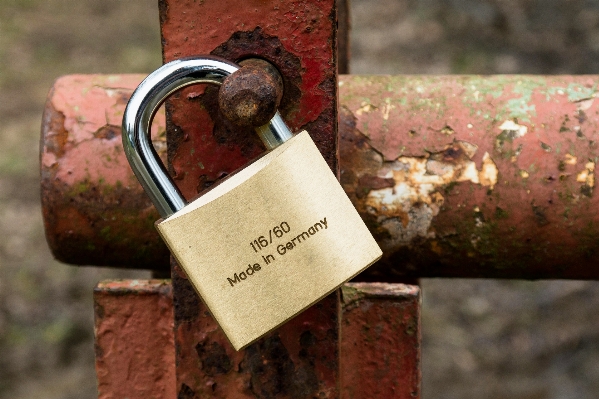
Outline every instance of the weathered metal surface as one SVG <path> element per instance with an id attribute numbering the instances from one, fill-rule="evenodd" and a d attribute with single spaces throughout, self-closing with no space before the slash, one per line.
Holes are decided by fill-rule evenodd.
<path id="1" fill-rule="evenodd" d="M 204 372 L 201 388 L 194 391 L 189 384 L 182 392 L 182 397 L 248 398 L 280 396 L 295 397 L 333 397 L 332 391 L 320 396 L 315 383 L 325 375 L 330 379 L 334 378 L 329 369 L 321 369 L 327 363 L 319 360 L 339 356 L 339 397 L 343 399 L 376 398 L 420 398 L 420 318 L 419 309 L 420 291 L 417 286 L 377 283 L 350 283 L 343 286 L 339 329 L 341 340 L 337 354 L 330 337 L 337 323 L 330 319 L 337 302 L 330 296 L 303 321 L 293 322 L 243 354 L 232 351 L 210 317 L 202 312 L 196 321 L 180 307 L 180 322 L 190 329 L 203 327 L 194 333 L 201 336 L 199 343 L 188 340 L 196 356 L 184 360 L 179 366 L 190 372 L 185 378 L 194 378 L 193 368 L 199 364 Z M 172 289 L 170 280 L 130 280 L 99 283 L 94 293 L 96 320 L 96 363 L 99 387 L 99 398 L 124 398 L 135 399 L 158 398 L 175 399 L 175 368 Z M 191 303 L 197 302 L 195 294 L 191 293 L 185 298 Z"/>
<path id="2" fill-rule="evenodd" d="M 399 284 L 377 283 L 348 283 L 342 287 L 342 301 L 340 355 L 340 399 L 413 399 L 420 398 L 421 375 L 420 370 L 420 346 L 421 340 L 420 317 L 420 290 L 418 286 Z"/>
<path id="3" fill-rule="evenodd" d="M 337 170 L 336 145 L 337 103 L 336 34 L 335 36 L 336 10 L 334 0 L 290 2 L 279 0 L 256 0 L 240 2 L 235 0 L 208 1 L 207 2 L 162 0 L 159 3 L 164 62 L 197 54 L 213 54 L 236 62 L 248 58 L 261 58 L 273 64 L 280 72 L 284 82 L 284 91 L 280 111 L 292 131 L 308 130 L 332 169 Z M 220 178 L 243 166 L 264 150 L 253 131 L 234 126 L 218 113 L 216 89 L 193 86 L 173 96 L 167 108 L 169 160 L 172 164 L 171 171 L 180 189 L 187 198 L 193 197 Z"/>
<path id="4" fill-rule="evenodd" d="M 559 77 L 506 76 L 501 77 L 451 76 L 428 77 L 420 76 L 392 77 L 341 76 L 340 144 L 342 183 L 384 250 L 385 259 L 359 278 L 374 281 L 394 281 L 409 276 L 434 276 L 598 279 L 599 275 L 592 262 L 597 246 L 598 222 L 595 210 L 594 171 L 597 154 L 596 130 L 599 119 L 594 84 L 597 76 Z M 143 192 L 134 190 L 114 192 L 109 196 L 81 197 L 73 201 L 59 190 L 63 181 L 42 157 L 44 214 L 49 242 L 60 252 L 79 251 L 83 264 L 93 264 L 93 259 L 113 260 L 112 265 L 128 265 L 123 257 L 140 247 L 145 234 L 155 235 L 151 221 L 138 220 L 139 208 L 116 205 L 146 201 Z M 60 145 L 61 131 L 68 131 L 61 118 L 50 118 L 47 110 L 44 131 L 53 133 L 42 136 L 42 156 L 54 157 L 53 148 L 65 159 L 92 158 L 90 151 L 86 155 L 70 154 L 81 149 L 74 144 Z M 120 252 L 110 248 L 94 224 L 120 219 L 137 222 L 135 229 L 125 231 Z M 111 100 L 98 111 L 92 102 L 79 104 L 79 113 L 67 120 L 93 120 L 87 113 L 114 111 L 117 120 L 125 106 L 117 97 L 105 97 Z M 94 154 L 117 153 L 120 139 L 108 140 L 89 135 L 90 140 L 84 142 Z M 97 176 L 130 172 L 124 160 L 110 163 L 104 156 L 92 172 Z M 84 180 L 88 192 L 104 192 L 98 178 Z M 78 245 L 65 234 L 80 231 L 80 242 L 88 243 L 93 236 L 97 242 L 92 246 Z M 56 221 L 69 222 L 69 214 L 84 215 L 62 230 L 55 229 Z M 158 257 L 158 247 L 147 246 L 148 266 Z M 57 163 L 54 170 L 75 173 L 82 168 L 69 169 Z M 54 96 L 69 97 L 59 93 L 69 88 L 61 86 L 54 89 Z M 55 238 L 48 225 L 67 238 Z M 47 193 L 57 192 L 55 200 L 49 202 Z M 113 207 L 98 201 L 109 198 Z M 93 84 L 79 90 L 91 91 Z M 79 124 L 70 121 L 70 129 Z"/>
<path id="5" fill-rule="evenodd" d="M 96 372 L 98 384 L 98 399 L 122 398 L 137 399 L 176 399 L 175 354 L 173 328 L 172 288 L 169 280 L 127 280 L 101 282 L 94 291 Z"/>
<path id="6" fill-rule="evenodd" d="M 266 124 L 276 113 L 283 95 L 283 80 L 276 68 L 272 64 L 260 59 L 248 59 L 239 63 L 243 67 L 226 78 L 219 89 L 218 98 L 219 107 L 224 116 L 236 125 L 258 127 Z"/>
<path id="7" fill-rule="evenodd" d="M 175 337 L 177 348 L 177 387 L 179 398 L 299 398 L 338 398 L 337 384 L 338 376 L 338 318 L 339 294 L 335 292 L 265 337 L 241 351 L 236 352 L 189 284 L 180 268 L 173 263 L 173 288 L 179 297 L 175 304 Z"/>
<path id="8" fill-rule="evenodd" d="M 141 75 L 72 75 L 58 79 L 51 90 L 45 107 L 42 128 L 40 151 L 42 209 L 47 240 L 55 257 L 62 262 L 82 265 L 86 264 L 156 269 L 168 269 L 168 251 L 154 230 L 153 223 L 159 216 L 130 169 L 123 151 L 121 140 L 121 124 L 123 111 L 133 90 L 142 79 Z M 161 155 L 165 153 L 165 123 L 164 114 L 158 114 L 153 125 L 153 140 Z"/>
<path id="9" fill-rule="evenodd" d="M 587 76 L 536 77 L 532 76 L 442 76 L 364 77 L 342 77 L 339 84 L 346 122 L 342 128 L 343 141 L 353 143 L 341 149 L 344 166 L 342 183 L 384 250 L 386 258 L 368 271 L 367 279 L 388 281 L 397 276 L 453 276 L 539 278 L 599 278 L 594 262 L 599 246 L 599 199 L 594 190 L 594 171 L 598 155 L 599 102 L 595 101 L 597 77 Z"/>
<path id="10" fill-rule="evenodd" d="M 237 62 L 249 58 L 262 58 L 275 66 L 283 77 L 284 89 L 280 112 L 292 131 L 308 130 L 333 171 L 338 172 L 337 126 L 336 9 L 334 0 L 314 0 L 291 2 L 280 0 L 221 1 L 159 0 L 164 62 L 196 54 L 211 54 Z M 230 346 L 216 328 L 179 268 L 174 264 L 175 339 L 177 350 L 177 397 L 190 398 L 212 393 L 216 397 L 337 397 L 337 296 L 329 297 L 300 315 L 273 334 L 239 353 L 232 354 Z M 169 169 L 184 197 L 191 199 L 221 178 L 242 167 L 263 152 L 263 147 L 250 127 L 243 130 L 224 118 L 217 104 L 217 88 L 192 86 L 173 95 L 167 104 L 167 136 Z M 222 372 L 233 366 L 238 372 L 230 376 Z"/>

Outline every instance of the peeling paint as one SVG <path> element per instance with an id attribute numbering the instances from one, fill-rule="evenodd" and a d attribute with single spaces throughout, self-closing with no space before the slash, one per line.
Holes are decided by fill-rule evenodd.
<path id="1" fill-rule="evenodd" d="M 94 265 L 161 270 L 168 270 L 168 250 L 152 226 L 159 216 L 135 177 L 126 159 L 122 145 L 120 125 L 125 107 L 134 89 L 145 76 L 139 75 L 71 75 L 58 78 L 50 92 L 44 111 L 40 152 L 42 211 L 47 240 L 54 257 L 62 262 L 80 265 Z M 166 160 L 165 143 L 165 119 L 162 107 L 157 113 L 152 124 L 152 141 L 160 157 Z"/>
<path id="2" fill-rule="evenodd" d="M 521 143 L 514 152 L 512 156 L 510 157 L 510 161 L 511 163 L 515 163 L 517 160 L 523 149 L 523 145 Z"/>
<path id="3" fill-rule="evenodd" d="M 582 88 L 595 86 L 597 76 L 564 76 L 542 77 L 514 76 L 347 76 L 341 76 L 339 94 L 342 107 L 353 115 L 341 120 L 340 129 L 358 127 L 364 135 L 347 133 L 340 141 L 347 147 L 341 155 L 341 177 L 344 187 L 385 252 L 385 258 L 361 277 L 390 282 L 403 276 L 503 277 L 512 278 L 597 278 L 597 269 L 588 262 L 599 254 L 599 217 L 596 212 L 599 197 L 594 196 L 594 169 L 599 158 L 599 141 L 595 138 L 599 125 L 599 103 Z M 152 217 L 136 208 L 126 207 L 123 199 L 137 198 L 126 180 L 119 179 L 122 189 L 104 195 L 108 182 L 106 168 L 126 168 L 114 154 L 103 150 L 107 157 L 98 162 L 98 170 L 82 165 L 83 179 L 68 187 L 70 195 L 52 195 L 70 202 L 69 208 L 44 205 L 47 210 L 44 218 L 60 224 L 64 239 L 59 242 L 72 248 L 89 248 L 86 264 L 92 256 L 105 259 L 108 253 L 130 268 L 131 263 L 121 261 L 130 252 L 98 245 L 114 235 L 116 226 Z M 455 180 L 429 193 L 431 203 L 439 204 L 439 212 L 423 235 L 434 230 L 436 239 L 416 239 L 407 246 L 405 242 L 394 241 L 382 221 L 389 219 L 375 209 L 364 206 L 370 191 L 396 187 L 395 178 L 386 179 L 377 176 L 379 170 L 399 161 L 401 157 L 424 160 L 427 173 L 434 176 L 454 173 L 452 163 L 460 164 L 462 183 Z M 86 107 L 100 107 L 97 102 L 78 103 L 73 116 L 61 111 L 66 119 L 81 115 L 71 123 L 74 130 L 89 129 L 89 139 L 76 148 L 71 145 L 77 141 L 59 126 L 46 128 L 43 177 L 44 191 L 64 182 L 54 177 L 66 165 L 63 154 L 97 142 L 108 149 L 116 141 L 110 132 L 97 129 L 117 123 L 126 98 L 113 95 L 114 104 L 96 120 Z M 497 183 L 492 191 L 481 185 L 482 157 L 487 151 L 501 173 L 501 184 Z M 527 119 L 512 115 L 507 101 L 521 95 L 525 87 L 532 94 L 527 102 L 537 110 Z M 128 226 L 120 242 L 134 249 L 146 230 L 153 230 L 152 220 L 134 228 Z M 527 128 L 525 137 L 506 130 L 501 148 L 496 148 L 497 138 L 505 132 L 499 128 L 506 120 Z M 399 212 L 394 225 L 410 226 L 412 214 Z M 471 213 L 476 203 L 485 217 L 478 228 Z M 209 170 L 213 164 L 202 157 L 193 167 Z M 374 104 L 371 111 L 354 118 L 361 105 Z M 82 90 L 86 100 L 101 86 L 97 85 Z M 456 134 L 448 136 L 439 132 L 449 124 Z M 546 143 L 554 149 L 549 153 L 543 151 L 540 142 Z M 433 209 L 427 204 L 415 203 L 412 208 L 427 207 L 432 215 Z M 386 98 L 393 107 L 388 107 L 388 120 L 384 120 Z M 155 246 L 148 246 L 143 250 L 155 255 Z M 103 223 L 116 220 L 109 232 Z M 66 167 L 67 178 L 78 172 Z M 574 94 L 570 102 L 568 89 L 571 82 Z M 552 222 L 551 228 L 543 228 L 545 221 Z M 536 209 L 522 206 L 534 202 Z M 470 242 L 474 235 L 478 248 Z M 469 160 L 477 164 L 464 167 Z M 103 181 L 92 179 L 97 173 Z M 470 88 L 478 92 L 476 100 Z M 88 237 L 102 238 L 93 242 Z"/>
<path id="4" fill-rule="evenodd" d="M 438 190 L 443 187 L 460 182 L 469 182 L 488 187 L 492 190 L 497 183 L 498 169 L 487 151 L 483 156 L 481 170 L 477 169 L 475 163 L 471 159 L 476 152 L 476 146 L 465 142 L 456 141 L 439 153 L 432 153 L 425 157 L 399 157 L 396 161 L 384 163 L 377 177 L 394 183 L 392 187 L 371 190 L 366 199 L 366 206 L 377 214 L 380 224 L 389 232 L 391 241 L 407 245 L 416 237 L 433 238 L 436 234 L 429 229 L 433 219 L 439 212 L 445 201 L 444 197 Z"/>
<path id="5" fill-rule="evenodd" d="M 594 186 L 595 181 L 594 176 L 595 162 L 590 161 L 585 164 L 585 169 L 578 173 L 576 181 L 584 184 L 581 188 L 581 193 L 586 196 L 591 197 Z"/>
<path id="6" fill-rule="evenodd" d="M 526 135 L 528 131 L 527 126 L 522 125 L 518 124 L 512 120 L 505 120 L 499 127 L 502 133 L 506 133 L 510 134 L 512 139 L 522 137 Z"/>
<path id="7" fill-rule="evenodd" d="M 489 186 L 492 190 L 497 183 L 498 174 L 498 170 L 496 165 L 487 152 L 486 151 L 483 157 L 483 162 L 482 169 L 479 174 L 480 183 L 484 186 Z"/>
<path id="8" fill-rule="evenodd" d="M 449 136 L 455 134 L 455 131 L 448 125 L 447 125 L 441 129 L 441 133 Z"/>
<path id="9" fill-rule="evenodd" d="M 565 154 L 564 159 L 564 163 L 570 165 L 575 165 L 577 162 L 577 157 L 570 154 Z"/>
<path id="10" fill-rule="evenodd" d="M 355 114 L 359 116 L 363 115 L 364 113 L 368 113 L 376 109 L 377 109 L 377 107 L 371 104 L 366 102 L 362 102 L 361 107 L 357 110 L 356 110 Z M 387 114 L 387 119 L 388 117 L 388 112 Z"/>

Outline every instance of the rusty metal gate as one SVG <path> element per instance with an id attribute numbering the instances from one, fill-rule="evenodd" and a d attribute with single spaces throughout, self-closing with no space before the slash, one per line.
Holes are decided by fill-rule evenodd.
<path id="1" fill-rule="evenodd" d="M 157 214 L 127 165 L 120 139 L 120 125 L 126 102 L 143 75 L 76 75 L 59 78 L 48 97 L 42 130 L 42 199 L 47 239 L 56 258 L 70 264 L 152 269 L 157 280 L 102 282 L 95 290 L 96 360 L 100 397 L 157 398 L 233 397 L 420 398 L 420 290 L 416 283 L 419 277 L 470 277 L 599 279 L 599 273 L 589 261 L 599 249 L 594 172 L 599 153 L 594 137 L 599 119 L 595 76 L 373 76 L 337 75 L 347 71 L 347 3 L 330 1 L 207 1 L 159 0 L 164 62 L 196 54 L 213 54 L 235 61 L 258 57 L 275 65 L 283 77 L 282 115 L 293 130 L 309 129 L 332 169 L 338 171 L 342 185 L 384 251 L 383 259 L 340 290 L 242 352 L 234 352 L 153 229 Z M 153 123 L 153 142 L 184 195 L 190 199 L 258 155 L 262 148 L 247 130 L 235 128 L 217 110 L 216 91 L 195 86 L 176 93 Z"/>

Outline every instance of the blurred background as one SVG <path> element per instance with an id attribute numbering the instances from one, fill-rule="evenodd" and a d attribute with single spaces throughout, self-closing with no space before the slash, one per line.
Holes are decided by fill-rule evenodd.
<path id="1" fill-rule="evenodd" d="M 76 73 L 148 73 L 161 65 L 161 57 L 157 0 L 1 0 L 0 11 L 0 398 L 92 399 L 96 397 L 94 367 L 92 289 L 98 280 L 109 278 L 147 278 L 150 273 L 67 266 L 54 261 L 45 244 L 39 201 L 38 148 L 42 110 L 47 93 L 57 76 Z M 599 394 L 599 283 L 572 281 L 529 282 L 521 281 L 425 279 L 423 283 L 423 395 L 425 399 L 448 398 L 530 399 L 597 398 Z M 492 74 L 497 73 L 566 74 L 599 73 L 599 2 L 588 0 L 417 0 L 351 0 L 352 24 L 350 69 L 353 74 L 452 73 Z"/>

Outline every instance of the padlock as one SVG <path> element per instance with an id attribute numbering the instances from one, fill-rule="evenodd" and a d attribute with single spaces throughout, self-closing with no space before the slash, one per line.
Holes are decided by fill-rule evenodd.
<path id="1" fill-rule="evenodd" d="M 248 345 L 312 305 L 361 272 L 382 256 L 380 249 L 307 132 L 292 135 L 278 112 L 268 124 L 255 130 L 269 151 L 246 167 L 229 176 L 205 194 L 187 203 L 171 179 L 152 146 L 149 136 L 149 127 L 154 114 L 166 97 L 182 87 L 198 83 L 221 84 L 224 78 L 238 69 L 238 65 L 213 57 L 180 59 L 166 64 L 148 76 L 131 96 L 123 118 L 123 142 L 130 165 L 163 218 L 155 223 L 157 229 L 176 259 L 236 350 Z"/>

